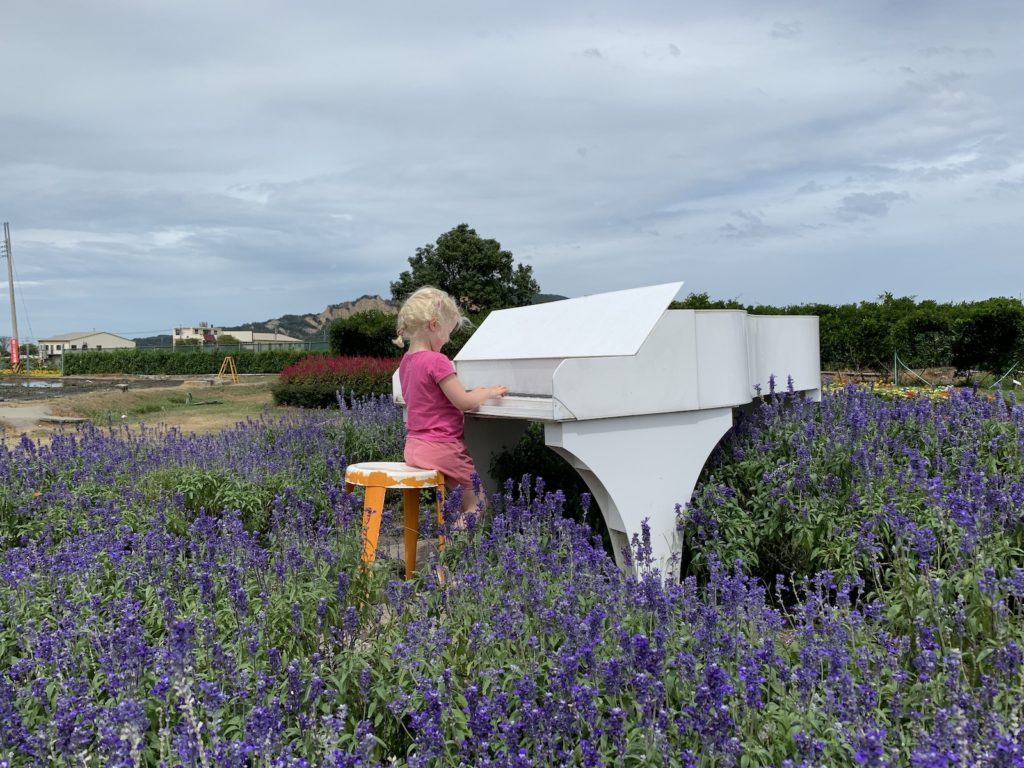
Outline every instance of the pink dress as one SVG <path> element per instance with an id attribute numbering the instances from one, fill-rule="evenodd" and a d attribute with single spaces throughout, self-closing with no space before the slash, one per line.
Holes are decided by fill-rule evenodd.
<path id="1" fill-rule="evenodd" d="M 407 410 L 407 437 L 404 452 L 404 461 L 412 466 L 439 470 L 445 474 L 446 486 L 472 488 L 472 478 L 475 468 L 463 442 L 464 418 L 463 412 L 451 403 L 440 387 L 441 381 L 455 374 L 454 364 L 444 354 L 427 350 L 405 353 L 399 367 L 399 379 Z"/>

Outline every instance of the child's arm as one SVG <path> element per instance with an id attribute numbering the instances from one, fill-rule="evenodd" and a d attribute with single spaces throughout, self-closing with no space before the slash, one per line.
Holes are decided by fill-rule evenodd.
<path id="1" fill-rule="evenodd" d="M 507 392 L 507 388 L 502 385 L 487 387 L 478 387 L 468 391 L 463 386 L 456 375 L 452 374 L 441 381 L 439 385 L 445 395 L 454 406 L 463 412 L 475 410 L 486 400 L 503 397 Z"/>

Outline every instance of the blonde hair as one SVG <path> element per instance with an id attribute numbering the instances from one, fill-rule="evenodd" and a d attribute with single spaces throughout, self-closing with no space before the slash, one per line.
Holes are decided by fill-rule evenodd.
<path id="1" fill-rule="evenodd" d="M 458 305 L 450 295 L 439 289 L 425 285 L 409 295 L 399 310 L 396 325 L 397 335 L 393 342 L 398 347 L 405 347 L 405 340 L 420 332 L 433 321 L 444 322 L 455 322 L 455 328 L 462 328 L 471 323 L 462 313 Z"/>

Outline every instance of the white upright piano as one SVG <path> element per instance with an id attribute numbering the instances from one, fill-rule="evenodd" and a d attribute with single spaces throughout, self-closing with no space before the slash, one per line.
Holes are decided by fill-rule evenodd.
<path id="1" fill-rule="evenodd" d="M 487 402 L 466 417 L 465 440 L 488 492 L 497 488 L 488 473 L 492 455 L 516 444 L 529 421 L 543 421 L 546 444 L 564 457 L 584 479 L 608 526 L 619 566 L 626 567 L 622 552 L 647 518 L 655 562 L 668 577 L 670 558 L 680 552 L 681 540 L 676 527 L 676 504 L 687 505 L 699 475 L 712 450 L 733 423 L 733 411 L 767 392 L 771 374 L 781 390 L 791 377 L 794 389 L 820 400 L 820 360 L 817 316 L 754 316 L 740 310 L 667 310 L 683 284 L 677 282 L 491 312 L 453 361 L 466 389 L 504 383 L 510 394 Z M 397 373 L 393 381 L 395 400 L 403 403 Z"/>

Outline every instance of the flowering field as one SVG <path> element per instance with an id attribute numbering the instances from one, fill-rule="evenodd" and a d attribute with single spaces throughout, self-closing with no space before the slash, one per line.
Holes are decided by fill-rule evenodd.
<path id="1" fill-rule="evenodd" d="M 367 574 L 358 567 L 360 502 L 342 489 L 345 461 L 397 457 L 403 439 L 400 414 L 385 399 L 279 420 L 266 416 L 211 437 L 84 428 L 41 446 L 25 440 L 0 452 L 0 765 L 691 766 L 1024 765 L 1024 408 L 960 392 L 943 399 L 885 399 L 851 388 L 826 395 L 820 406 L 785 397 L 771 400 L 729 434 L 682 519 L 687 539 L 681 583 L 667 583 L 647 566 L 645 542 L 634 542 L 639 577 L 623 577 L 591 531 L 562 516 L 560 493 L 547 493 L 541 481 L 510 482 L 487 523 L 452 541 L 443 556 L 449 577 L 441 587 L 429 569 L 412 583 L 392 580 L 386 564 Z"/>

